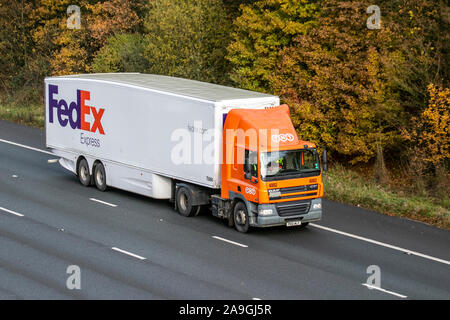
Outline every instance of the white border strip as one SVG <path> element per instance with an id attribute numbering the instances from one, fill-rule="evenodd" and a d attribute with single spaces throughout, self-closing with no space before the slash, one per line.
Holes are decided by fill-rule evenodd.
<path id="1" fill-rule="evenodd" d="M 383 289 L 379 287 L 373 286 L 366 283 L 362 283 L 362 285 L 367 287 L 369 289 L 373 289 L 389 294 L 405 299 L 407 298 L 407 296 L 397 293 Z"/>
<path id="2" fill-rule="evenodd" d="M 1 207 L 0 206 L 0 210 L 20 217 L 23 217 L 24 215 L 8 209 Z"/>
<path id="3" fill-rule="evenodd" d="M 417 252 L 399 247 L 363 237 L 340 231 L 335 229 L 330 228 L 315 224 L 311 224 L 309 225 L 320 229 L 321 229 L 339 234 L 356 239 L 374 244 L 385 247 L 395 250 L 400 251 L 407 254 L 413 255 L 441 263 L 448 265 L 450 265 L 450 261 L 434 257 Z"/>
<path id="4" fill-rule="evenodd" d="M 17 143 L 2 139 L 0 139 L 0 142 L 6 143 L 12 145 L 18 146 L 24 148 L 35 151 L 47 154 L 54 156 L 54 154 L 50 152 L 43 150 L 39 149 L 24 145 Z"/>
<path id="5" fill-rule="evenodd" d="M 242 247 L 246 248 L 249 246 L 242 244 L 229 240 L 216 236 L 212 236 L 212 238 L 222 241 L 232 244 Z"/>
<path id="6" fill-rule="evenodd" d="M 140 260 L 146 260 L 146 258 L 135 254 L 118 248 L 116 247 L 112 247 L 111 249 L 118 252 L 131 256 Z"/>

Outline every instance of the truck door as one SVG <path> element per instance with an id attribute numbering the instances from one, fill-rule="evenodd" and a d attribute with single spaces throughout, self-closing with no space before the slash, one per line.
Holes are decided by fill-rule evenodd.
<path id="1" fill-rule="evenodd" d="M 244 157 L 243 170 L 243 174 L 241 175 L 243 188 L 242 189 L 242 193 L 246 199 L 250 201 L 257 202 L 258 200 L 258 187 L 259 183 L 258 174 L 259 170 L 258 169 L 258 155 L 257 151 L 252 151 L 245 148 Z"/>

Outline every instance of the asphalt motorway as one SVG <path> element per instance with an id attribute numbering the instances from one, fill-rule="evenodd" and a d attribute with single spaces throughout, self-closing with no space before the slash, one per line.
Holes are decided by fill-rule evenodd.
<path id="1" fill-rule="evenodd" d="M 226 226 L 225 222 L 211 216 L 205 211 L 199 217 L 187 218 L 178 215 L 168 201 L 159 201 L 112 188 L 103 193 L 92 187 L 83 187 L 75 176 L 53 161 L 56 157 L 38 150 L 45 150 L 45 131 L 0 121 L 0 299 L 276 299 L 450 299 L 450 232 L 406 219 L 392 217 L 355 207 L 324 200 L 323 219 L 305 229 L 280 227 L 254 230 L 246 235 Z M 71 275 L 69 266 L 77 266 L 80 271 L 80 289 L 68 289 L 67 282 Z M 367 281 L 377 267 L 381 273 L 380 287 L 373 288 L 367 285 Z"/>

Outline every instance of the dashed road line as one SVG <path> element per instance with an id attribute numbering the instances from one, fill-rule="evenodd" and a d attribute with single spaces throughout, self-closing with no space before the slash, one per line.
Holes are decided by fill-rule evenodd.
<path id="1" fill-rule="evenodd" d="M 90 198 L 90 200 L 96 202 L 107 205 L 113 207 L 117 207 L 117 205 L 110 203 L 100 200 L 94 198 Z"/>
<path id="2" fill-rule="evenodd" d="M 0 211 L 3 211 L 11 214 L 16 216 L 23 217 L 24 215 L 14 211 L 1 207 L 0 206 Z"/>
<path id="3" fill-rule="evenodd" d="M 389 291 L 379 287 L 370 285 L 366 283 L 362 283 L 362 285 L 367 287 L 368 288 L 372 290 L 376 290 L 389 294 L 402 298 L 402 299 L 406 299 L 407 297 L 408 296 L 404 295 L 391 291 Z"/>
<path id="4" fill-rule="evenodd" d="M 130 252 L 128 251 L 126 251 L 116 247 L 112 247 L 111 249 L 118 252 L 131 256 L 140 260 L 146 260 L 146 258 Z"/>
<path id="5" fill-rule="evenodd" d="M 235 245 L 246 248 L 249 246 L 236 242 L 226 239 L 216 236 L 212 236 L 212 238 L 222 241 Z"/>

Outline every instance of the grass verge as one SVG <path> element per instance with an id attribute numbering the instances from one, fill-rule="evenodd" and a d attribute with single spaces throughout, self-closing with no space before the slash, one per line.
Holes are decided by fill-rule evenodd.
<path id="1" fill-rule="evenodd" d="M 403 195 L 380 185 L 361 176 L 356 172 L 346 169 L 340 165 L 336 165 L 330 169 L 324 178 L 325 190 L 325 197 L 331 200 L 361 207 L 393 216 L 400 216 L 424 222 L 445 229 L 450 229 L 450 202 L 448 198 L 440 200 L 430 197 L 410 195 Z"/>
<path id="2" fill-rule="evenodd" d="M 43 105 L 39 104 L 21 105 L 11 104 L 0 104 L 0 119 L 6 120 L 31 126 L 40 128 L 44 128 L 44 120 L 45 122 Z"/>

